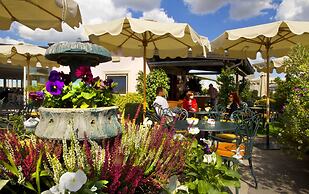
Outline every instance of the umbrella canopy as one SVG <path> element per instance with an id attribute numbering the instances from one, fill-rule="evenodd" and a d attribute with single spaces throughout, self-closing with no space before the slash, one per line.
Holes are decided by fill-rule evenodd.
<path id="1" fill-rule="evenodd" d="M 270 59 L 269 72 L 270 73 L 272 73 L 274 69 L 275 69 L 277 73 L 284 73 L 286 68 L 284 64 L 284 61 L 290 58 L 286 56 L 283 57 Z M 258 72 L 262 72 L 267 73 L 267 65 L 265 60 L 264 62 L 263 62 L 252 64 L 256 69 Z"/>
<path id="2" fill-rule="evenodd" d="M 32 29 L 39 28 L 46 30 L 52 28 L 58 31 L 62 31 L 62 27 L 61 25 L 64 20 L 67 24 L 72 27 L 78 27 L 81 22 L 81 17 L 79 8 L 77 3 L 73 0 L 0 0 L 0 30 L 9 30 L 12 22 L 16 21 Z"/>
<path id="3" fill-rule="evenodd" d="M 268 52 L 269 56 L 277 57 L 281 57 L 286 55 L 295 44 L 300 43 L 304 45 L 309 45 L 309 22 L 301 21 L 280 21 L 276 22 L 260 25 L 250 27 L 231 30 L 228 30 L 214 40 L 211 44 L 213 51 L 219 53 L 228 55 L 229 57 L 242 58 L 255 58 L 258 51 L 262 51 L 263 58 L 267 58 L 267 54 L 266 50 L 270 51 Z"/>
<path id="4" fill-rule="evenodd" d="M 20 44 L 16 45 L 0 45 L 0 63 L 1 63 L 5 64 L 9 62 L 12 64 L 27 66 L 27 86 L 31 85 L 30 84 L 30 66 L 36 66 L 37 64 L 43 67 L 60 67 L 58 66 L 60 65 L 55 62 L 48 60 L 44 57 L 46 49 L 34 45 L 26 44 Z"/>
<path id="5" fill-rule="evenodd" d="M 26 44 L 18 44 L 16 45 L 0 45 L 0 63 L 4 63 L 5 64 L 9 62 L 15 65 L 31 66 L 35 67 L 39 62 L 42 67 L 59 67 L 59 64 L 56 63 L 45 58 L 45 53 L 46 49 L 34 45 Z"/>
<path id="6" fill-rule="evenodd" d="M 285 55 L 290 51 L 291 47 L 295 46 L 298 42 L 304 45 L 309 45 L 309 22 L 301 21 L 279 21 L 277 22 L 260 25 L 244 28 L 229 30 L 225 32 L 214 40 L 211 44 L 212 48 L 214 51 L 222 54 L 226 54 L 230 57 L 245 58 L 255 58 L 257 51 L 261 52 L 264 58 L 266 58 L 267 70 L 267 91 L 266 112 L 267 116 L 266 123 L 268 127 L 269 121 L 269 88 L 270 56 L 277 57 L 281 57 Z M 269 146 L 269 143 L 266 145 Z"/>
<path id="7" fill-rule="evenodd" d="M 140 19 L 130 18 L 125 18 L 98 25 L 85 25 L 85 31 L 88 35 L 90 40 L 94 43 L 101 45 L 113 52 L 121 52 L 123 56 L 144 57 L 144 64 L 143 68 L 144 72 L 144 111 L 146 111 L 146 58 L 152 58 L 155 54 L 161 58 L 171 57 L 169 58 L 182 57 L 186 57 L 189 55 L 195 56 L 205 54 L 206 52 L 205 46 L 206 46 L 207 39 L 202 40 L 198 34 L 186 23 L 165 23 Z"/>

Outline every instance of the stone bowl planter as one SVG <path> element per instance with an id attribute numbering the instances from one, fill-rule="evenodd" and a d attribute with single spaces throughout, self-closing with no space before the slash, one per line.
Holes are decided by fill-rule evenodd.
<path id="1" fill-rule="evenodd" d="M 117 106 L 113 106 L 111 107 L 87 108 L 88 109 L 74 108 L 45 108 L 43 107 L 39 108 L 40 117 L 40 121 L 35 131 L 35 133 L 38 137 L 52 139 L 65 139 L 70 140 L 71 138 L 72 130 L 77 136 L 78 140 L 83 140 L 86 132 L 87 138 L 94 139 L 102 139 L 114 137 L 121 133 L 121 126 L 117 118 Z"/>

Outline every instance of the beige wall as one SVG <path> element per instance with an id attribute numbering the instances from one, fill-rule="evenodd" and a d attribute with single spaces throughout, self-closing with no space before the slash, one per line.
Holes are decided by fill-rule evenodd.
<path id="1" fill-rule="evenodd" d="M 143 59 L 141 58 L 127 57 L 113 57 L 113 61 L 105 62 L 107 63 L 102 63 L 95 67 L 91 67 L 94 77 L 98 76 L 102 79 L 105 79 L 107 74 L 127 74 L 128 76 L 128 92 L 136 92 L 136 88 L 137 80 L 136 82 L 138 72 L 143 70 Z M 58 68 L 52 68 L 58 71 L 63 71 L 66 73 L 70 72 L 69 71 L 69 67 L 63 66 L 62 66 Z M 147 74 L 150 71 L 148 67 L 147 68 Z"/>

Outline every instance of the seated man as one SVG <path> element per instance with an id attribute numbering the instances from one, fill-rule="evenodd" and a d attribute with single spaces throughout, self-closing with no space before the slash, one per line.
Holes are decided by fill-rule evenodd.
<path id="1" fill-rule="evenodd" d="M 164 96 L 165 96 L 165 92 L 163 88 L 162 87 L 158 87 L 156 90 L 156 98 L 153 103 L 154 109 L 155 107 L 156 112 L 160 117 L 164 115 L 169 116 L 174 116 L 176 115 L 169 110 L 169 106 L 167 101 Z"/>

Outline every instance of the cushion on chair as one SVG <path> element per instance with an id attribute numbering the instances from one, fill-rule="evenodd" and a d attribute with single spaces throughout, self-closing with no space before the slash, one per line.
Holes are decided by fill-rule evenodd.
<path id="1" fill-rule="evenodd" d="M 220 134 L 216 134 L 216 137 L 218 137 L 222 139 L 227 139 L 230 140 L 235 139 L 238 137 L 234 134 L 228 133 L 222 133 Z"/>
<path id="2" fill-rule="evenodd" d="M 216 153 L 221 156 L 227 157 L 231 157 L 235 155 L 236 153 L 237 145 L 234 143 L 223 142 L 219 142 L 219 143 Z M 245 145 L 244 147 L 244 145 L 240 145 L 240 155 L 243 156 L 244 156 Z"/>

